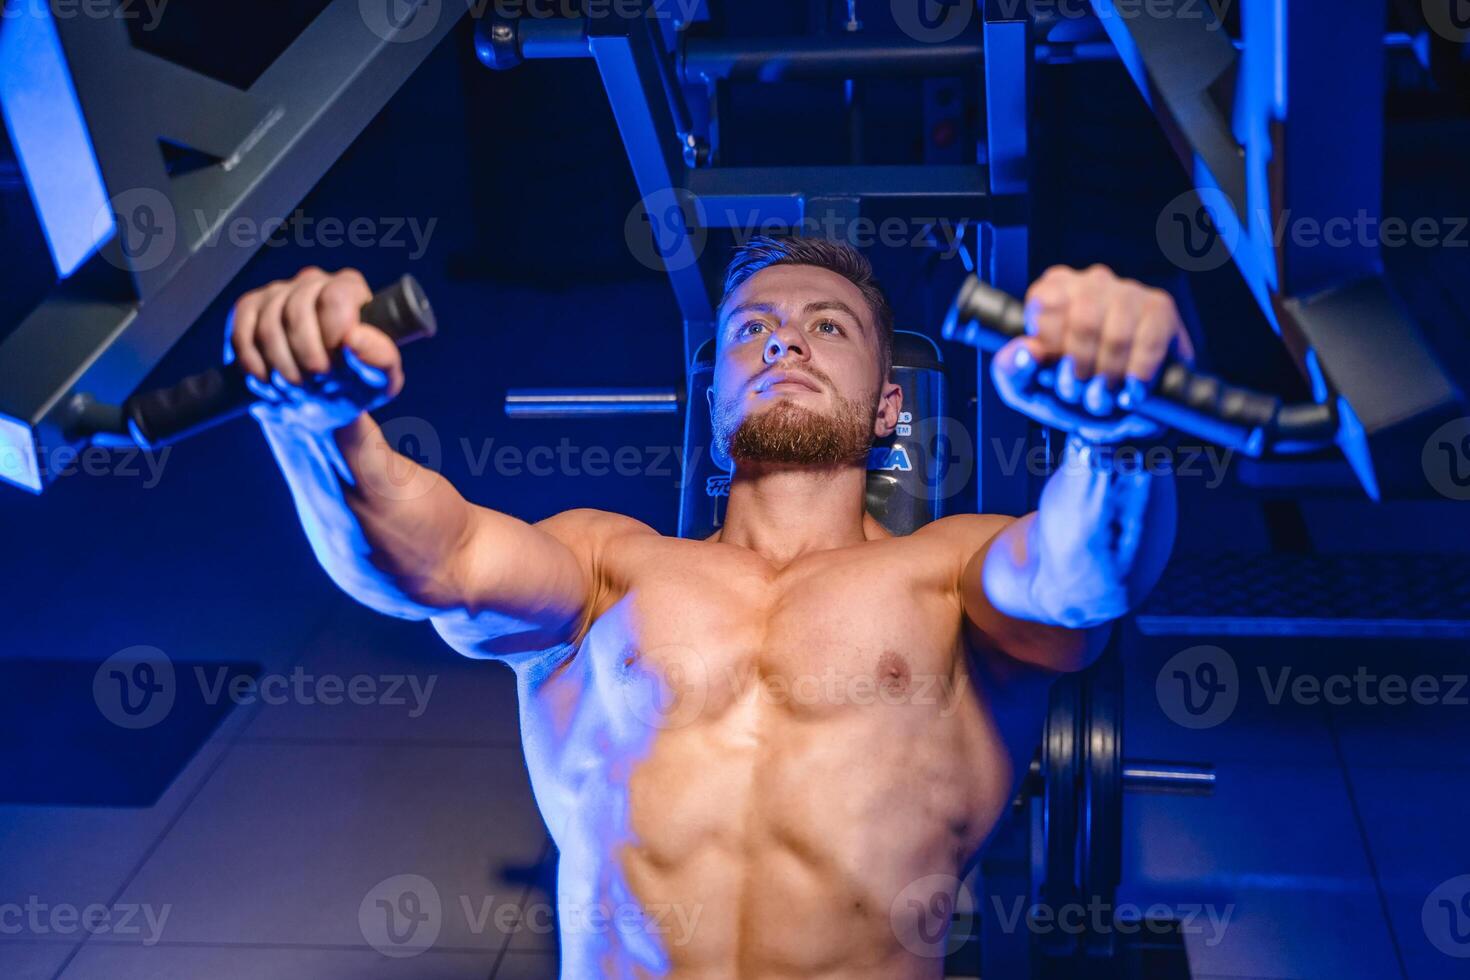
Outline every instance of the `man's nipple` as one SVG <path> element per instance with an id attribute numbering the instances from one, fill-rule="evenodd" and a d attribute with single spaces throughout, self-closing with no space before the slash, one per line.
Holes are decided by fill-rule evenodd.
<path id="1" fill-rule="evenodd" d="M 887 695 L 901 695 L 907 692 L 911 683 L 911 672 L 909 664 L 905 657 L 889 649 L 882 654 L 877 664 L 877 681 L 879 689 Z"/>

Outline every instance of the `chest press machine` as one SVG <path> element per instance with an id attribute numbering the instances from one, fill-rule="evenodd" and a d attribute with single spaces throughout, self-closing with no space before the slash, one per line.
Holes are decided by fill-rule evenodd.
<path id="1" fill-rule="evenodd" d="M 709 423 L 704 401 L 712 360 L 711 280 L 699 261 L 709 229 L 738 214 L 750 226 L 771 219 L 798 230 L 814 216 L 852 218 L 875 206 L 954 216 L 975 232 L 965 277 L 951 305 L 940 336 L 990 353 L 1022 330 L 1018 296 L 1029 283 L 1027 197 L 1031 192 L 1030 85 L 1036 63 L 1100 57 L 1121 58 L 1204 193 L 1195 223 L 1230 238 L 1233 256 L 1258 302 L 1311 383 L 1314 400 L 1298 404 L 1230 385 L 1176 363 L 1166 369 L 1145 411 L 1165 424 L 1263 461 L 1340 453 L 1370 498 L 1419 492 L 1423 475 L 1403 457 L 1463 408 L 1462 396 L 1395 295 L 1376 256 L 1361 249 L 1323 258 L 1251 234 L 1248 215 L 1300 200 L 1325 214 L 1379 205 L 1383 29 L 1370 11 L 1347 18 L 1346 54 L 1303 26 L 1336 13 L 1322 3 L 1294 3 L 1287 24 L 1273 24 L 1266 3 L 1246 3 L 1247 32 L 1239 47 L 1209 19 L 1100 17 L 1107 34 L 1092 44 L 1048 39 L 1056 24 L 998 4 L 979 4 L 972 23 L 943 41 L 862 34 L 854 4 L 848 3 L 847 33 L 761 39 L 713 37 L 676 22 L 543 21 L 492 15 L 479 23 L 477 50 L 486 66 L 503 71 L 529 58 L 593 58 L 604 82 L 648 215 L 648 231 L 683 312 L 689 371 L 686 387 L 659 391 L 518 390 L 506 399 L 510 416 L 566 416 L 648 410 L 685 413 L 685 458 L 704 460 L 683 482 L 679 533 L 701 538 L 719 526 L 726 477 L 708 455 Z M 1216 777 L 1210 766 L 1122 758 L 1123 667 L 1116 638 L 1095 668 L 1055 684 L 1041 746 L 1013 808 L 982 858 L 981 893 L 986 898 L 1115 907 L 1121 867 L 1123 790 L 1209 793 Z M 978 157 L 963 162 L 930 141 L 921 161 L 907 166 L 723 167 L 720 140 L 733 129 L 726 89 L 732 81 L 844 78 L 855 147 L 863 119 L 853 80 L 894 75 L 924 77 L 933 103 L 945 102 L 945 74 L 978 82 L 985 123 Z M 1033 505 L 1039 486 L 995 471 L 995 460 L 969 446 L 956 457 L 943 357 L 929 336 L 899 331 L 892 378 L 903 386 L 912 428 L 872 450 L 868 484 L 869 510 L 893 533 L 906 533 L 939 516 L 956 492 L 956 472 L 975 465 L 978 512 L 1022 513 Z M 1122 976 L 1146 956 L 1115 929 L 1032 933 L 998 926 L 987 901 L 980 910 L 957 910 L 948 975 L 1017 976 Z M 971 402 L 977 434 L 1033 441 L 1036 436 L 983 385 Z M 1293 160 L 1285 198 L 1263 197 L 1257 179 L 1273 156 Z M 1263 82 L 1284 73 L 1292 81 L 1293 118 L 1278 118 Z M 1188 977 L 1182 946 L 1152 956 L 1150 968 Z M 1156 609 L 1146 619 L 1159 634 L 1190 614 Z M 1310 610 L 1246 612 L 1262 620 L 1308 621 Z M 1328 159 L 1342 179 L 1306 190 Z M 1342 584 L 1326 566 L 1318 571 L 1324 593 Z M 1383 373 L 1363 372 L 1364 358 L 1382 359 Z M 944 122 L 944 109 L 926 103 L 924 116 Z M 1291 46 L 1273 35 L 1297 28 Z M 1249 122 L 1232 135 L 1231 115 Z"/>
<path id="2" fill-rule="evenodd" d="M 983 3 L 958 21 L 884 33 L 850 1 L 840 31 L 825 31 L 826 4 L 812 3 L 815 33 L 788 37 L 723 37 L 703 1 L 683 17 L 624 16 L 536 18 L 487 8 L 476 27 L 476 54 L 500 71 L 532 58 L 590 58 L 597 64 L 646 210 L 652 247 L 667 272 L 682 313 L 687 383 L 666 389 L 520 390 L 506 398 L 509 417 L 582 417 L 645 411 L 684 413 L 686 450 L 710 442 L 704 396 L 712 366 L 714 317 L 703 235 L 732 215 L 799 228 L 817 214 L 851 221 L 873 206 L 956 218 L 964 229 L 965 282 L 934 284 L 938 295 L 956 295 L 941 338 L 985 351 L 1018 328 L 1013 300 L 1030 281 L 1031 77 L 1040 62 L 1118 56 L 1138 85 L 1203 192 L 1210 226 L 1235 242 L 1231 257 L 1313 388 L 1313 402 L 1291 406 L 1173 366 L 1158 391 L 1163 421 L 1260 458 L 1337 449 L 1370 497 L 1414 493 L 1423 479 L 1413 451 L 1464 408 L 1464 398 L 1394 294 L 1375 249 L 1347 248 L 1323 255 L 1255 235 L 1249 215 L 1293 206 L 1326 215 L 1378 208 L 1382 17 L 1322 0 L 1292 3 L 1279 23 L 1262 0 L 1246 0 L 1240 45 L 1207 20 L 1098 18 L 1106 36 L 1091 45 L 1049 37 L 1055 25 L 1017 5 Z M 40 174 L 48 154 L 80 152 L 57 141 L 58 118 L 91 130 L 97 172 L 88 193 L 124 186 L 149 190 L 172 208 L 265 221 L 288 212 L 464 13 L 453 4 L 416 6 L 402 21 L 367 24 L 354 0 L 334 0 L 251 87 L 237 89 L 132 49 L 121 20 L 20 18 L 5 27 L 5 54 L 68 81 L 73 107 L 27 104 L 14 73 L 0 72 L 0 91 L 18 153 Z M 242 266 L 249 253 L 185 242 L 160 263 L 147 262 L 149 225 L 122 214 L 112 228 L 88 230 L 65 199 L 78 189 L 40 180 L 32 188 L 63 281 L 0 346 L 0 478 L 39 494 L 50 479 L 43 461 L 56 447 L 118 438 L 157 444 L 193 429 L 246 398 L 225 375 L 160 393 L 137 393 L 141 379 Z M 1040 750 L 981 868 L 984 895 L 1111 904 L 1119 883 L 1124 789 L 1209 790 L 1210 767 L 1122 759 L 1122 663 L 1115 648 L 1092 671 L 1056 684 Z M 862 126 L 854 82 L 874 76 L 924 79 L 926 117 L 937 134 L 965 102 L 984 107 L 978 151 L 931 138 L 910 165 L 725 167 L 723 142 L 734 129 L 729 84 L 803 79 L 845 80 L 851 129 Z M 939 516 L 973 476 L 975 511 L 1019 514 L 1031 508 L 1038 485 L 1000 473 L 989 454 L 962 451 L 944 424 L 958 401 L 975 414 L 973 432 L 1034 442 L 1038 434 L 982 384 L 972 400 L 954 398 L 940 347 L 926 333 L 899 332 L 893 369 L 912 417 L 869 458 L 868 507 L 892 533 L 904 534 Z M 1125 958 L 1116 932 L 1048 935 L 997 928 L 981 913 L 979 929 L 958 928 L 951 974 L 1052 975 L 1083 963 L 1102 975 Z M 684 476 L 679 533 L 703 537 L 719 526 L 726 482 L 717 460 L 685 452 L 701 468 Z M 400 283 L 382 322 L 401 324 L 404 337 L 433 333 L 420 293 Z M 162 136 L 213 161 L 174 175 L 151 143 Z M 168 99 L 124 100 L 112 84 L 121 74 Z M 1331 17 L 1332 45 L 1310 23 Z"/>

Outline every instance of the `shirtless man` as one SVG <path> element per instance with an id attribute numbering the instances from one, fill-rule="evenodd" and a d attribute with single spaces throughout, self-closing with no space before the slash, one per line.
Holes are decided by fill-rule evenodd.
<path id="1" fill-rule="evenodd" d="M 231 350 L 269 399 L 254 410 L 285 475 L 316 555 L 335 583 L 361 602 L 391 616 L 429 620 L 457 651 L 510 664 L 518 679 L 523 744 L 537 801 L 561 856 L 558 881 L 563 977 L 934 979 L 943 973 L 931 910 L 950 907 L 961 873 L 1004 812 L 1037 742 L 1051 679 L 1086 666 L 1099 653 L 1110 623 L 1138 603 L 1158 577 L 1173 540 L 1172 478 L 1108 464 L 1099 442 L 1151 431 L 1137 416 L 1101 418 L 1117 390 L 1151 380 L 1172 345 L 1189 348 L 1171 299 L 1101 268 L 1049 270 L 1028 292 L 1029 333 L 998 354 L 994 378 L 1011 404 L 1074 433 L 1035 513 L 1020 518 L 968 514 L 940 519 L 905 537 L 890 536 L 864 509 L 867 447 L 896 427 L 902 391 L 888 379 L 893 318 L 863 256 L 841 244 L 805 239 L 756 239 L 736 252 L 720 307 L 712 407 L 716 440 L 734 461 L 725 526 L 704 541 L 665 537 L 639 521 L 595 509 L 572 510 L 533 524 L 468 503 L 443 479 L 392 451 L 366 410 L 387 402 L 404 384 L 399 353 L 386 336 L 356 319 L 371 290 L 357 272 L 311 269 L 243 296 L 233 311 Z M 1025 376 L 1064 355 L 1057 397 L 1033 392 Z"/>

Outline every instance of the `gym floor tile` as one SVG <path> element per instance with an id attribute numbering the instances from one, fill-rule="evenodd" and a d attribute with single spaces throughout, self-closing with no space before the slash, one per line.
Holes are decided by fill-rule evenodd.
<path id="1" fill-rule="evenodd" d="M 1349 774 L 1390 919 L 1410 978 L 1470 977 L 1470 918 L 1464 911 L 1470 907 L 1470 840 L 1465 831 L 1470 822 L 1470 784 L 1464 770 L 1400 769 L 1353 767 Z"/>
<path id="2" fill-rule="evenodd" d="M 527 896 L 527 906 L 522 909 L 522 917 L 511 934 L 508 951 L 527 954 L 555 955 L 558 951 L 558 938 L 555 932 L 556 921 L 551 914 L 551 905 L 545 895 L 536 894 Z"/>
<path id="3" fill-rule="evenodd" d="M 491 951 L 469 952 L 442 952 L 430 950 L 412 957 L 392 958 L 371 949 L 330 949 L 236 946 L 123 946 L 92 943 L 84 948 L 61 976 L 61 980 L 306 980 L 487 980 L 497 954 Z"/>
<path id="4" fill-rule="evenodd" d="M 515 926 L 506 949 L 510 952 L 556 956 L 558 952 L 558 937 L 556 933 L 555 899 L 558 852 L 549 837 L 537 863 L 533 868 L 528 868 L 526 878 L 528 885 Z"/>
<path id="5" fill-rule="evenodd" d="M 1361 882 L 1350 888 L 1337 891 L 1307 888 L 1240 889 L 1215 899 L 1218 927 L 1207 920 L 1184 937 L 1193 974 L 1226 977 L 1268 977 L 1295 980 L 1386 980 L 1400 976 L 1391 936 L 1383 920 L 1380 903 L 1371 882 Z"/>
<path id="6" fill-rule="evenodd" d="M 1194 915 L 1194 929 L 1186 929 L 1185 939 L 1194 972 L 1233 977 L 1333 978 L 1384 978 L 1398 975 L 1398 966 L 1342 771 L 1337 766 L 1265 765 L 1225 761 L 1220 767 L 1213 796 L 1125 793 L 1123 879 L 1117 901 L 1142 907 L 1161 902 L 1179 916 Z"/>
<path id="7" fill-rule="evenodd" d="M 1353 890 L 1373 879 L 1353 813 L 1343 775 L 1339 767 L 1252 764 L 1228 762 L 1217 767 L 1217 779 L 1212 795 L 1125 792 L 1123 878 L 1149 893 L 1154 886 L 1195 887 L 1202 893 L 1227 893 L 1238 887 L 1252 888 L 1277 879 L 1294 888 L 1293 882 L 1308 881 L 1329 892 L 1344 888 Z"/>
<path id="8" fill-rule="evenodd" d="M 39 942 L 23 941 L 7 936 L 0 944 L 0 975 L 10 980 L 51 980 L 76 946 L 76 942 Z"/>
<path id="9" fill-rule="evenodd" d="M 1349 777 L 1378 875 L 1384 883 L 1434 884 L 1453 875 L 1470 873 L 1470 837 L 1465 833 L 1470 812 L 1470 783 L 1464 770 L 1406 768 L 1350 767 Z"/>
<path id="10" fill-rule="evenodd" d="M 1470 768 L 1470 757 L 1457 749 L 1470 741 L 1470 669 L 1466 660 L 1466 642 L 1462 641 L 1397 642 L 1386 656 L 1383 646 L 1363 649 L 1360 655 L 1348 657 L 1341 670 L 1352 682 L 1339 688 L 1334 699 L 1347 702 L 1330 707 L 1332 725 L 1346 765 L 1441 769 Z M 1385 682 L 1390 675 L 1403 679 L 1392 683 Z"/>
<path id="11" fill-rule="evenodd" d="M 39 633 L 37 623 L 7 638 L 5 650 L 12 655 L 101 660 L 120 650 L 137 645 L 156 647 L 171 659 L 185 661 L 230 661 L 258 663 L 270 671 L 288 670 L 301 654 L 304 642 L 322 627 L 342 600 L 332 596 L 273 595 L 250 600 L 248 617 L 241 618 L 242 600 L 238 595 L 212 593 L 145 598 L 125 590 L 86 598 L 58 595 L 51 600 L 48 620 Z"/>
<path id="12" fill-rule="evenodd" d="M 170 824 L 209 779 L 228 750 L 228 735 L 244 724 L 247 709 L 232 710 L 213 735 L 197 751 L 155 804 L 149 807 L 108 807 L 0 805 L 0 895 L 11 901 L 25 901 L 31 896 L 50 906 L 65 904 L 80 906 L 109 902 Z"/>
<path id="13" fill-rule="evenodd" d="M 436 951 L 499 949 L 506 939 L 501 926 L 507 908 L 518 907 L 525 889 L 523 869 L 535 864 L 545 845 L 545 830 L 534 806 L 519 750 L 407 745 L 240 744 L 161 843 L 120 899 L 170 911 L 161 940 L 172 943 L 363 946 L 395 927 L 407 943 L 421 943 Z"/>
<path id="14" fill-rule="evenodd" d="M 241 705 L 228 712 L 156 802 L 150 807 L 109 807 L 0 805 L 0 895 L 32 897 L 51 905 L 107 903 L 229 750 L 231 740 L 245 730 L 258 706 Z M 283 670 L 330 611 L 298 600 L 273 606 L 272 612 L 290 611 L 293 615 L 257 617 L 224 632 L 207 628 L 211 613 L 199 607 L 187 620 L 174 620 L 169 638 L 143 629 L 122 638 L 101 619 L 82 618 L 68 634 L 68 641 L 51 649 L 54 656 L 98 656 L 138 642 L 161 647 L 167 655 L 207 662 L 215 659 L 278 663 Z M 198 679 L 185 671 L 177 683 L 195 683 Z M 97 642 L 111 631 L 111 640 Z"/>
<path id="15" fill-rule="evenodd" d="M 506 952 L 493 976 L 492 980 L 558 980 L 558 962 L 554 955 L 530 952 L 511 951 Z"/>
<path id="16" fill-rule="evenodd" d="M 354 739 L 368 741 L 420 741 L 460 745 L 520 746 L 515 673 L 501 663 L 464 657 L 445 644 L 430 623 L 404 621 L 379 614 L 346 600 L 302 656 L 300 684 L 294 672 L 283 680 L 292 682 L 290 690 L 261 691 L 268 699 L 246 733 L 250 739 Z"/>
<path id="17" fill-rule="evenodd" d="M 1290 696 L 1289 683 L 1302 670 L 1318 664 L 1324 654 L 1319 641 L 1246 638 L 1130 637 L 1125 648 L 1124 758 L 1209 763 L 1231 761 L 1336 765 L 1326 704 L 1303 704 Z M 1218 660 L 1221 708 L 1186 725 L 1177 719 L 1191 719 L 1182 709 L 1183 681 L 1176 676 L 1181 666 L 1174 658 L 1200 646 L 1218 647 L 1225 655 L 1211 655 Z M 1281 689 L 1283 675 L 1289 687 Z"/>

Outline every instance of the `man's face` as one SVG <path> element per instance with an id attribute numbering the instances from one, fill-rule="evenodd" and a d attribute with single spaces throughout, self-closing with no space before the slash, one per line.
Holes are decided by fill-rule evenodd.
<path id="1" fill-rule="evenodd" d="M 901 403 L 900 387 L 879 379 L 880 344 L 873 315 L 861 292 L 843 276 L 816 266 L 780 265 L 764 269 L 745 281 L 724 303 L 717 328 L 717 354 L 711 397 L 715 449 L 734 460 L 821 466 L 853 464 L 865 459 L 874 438 L 892 433 Z"/>

